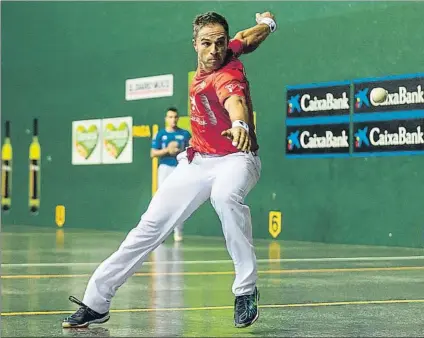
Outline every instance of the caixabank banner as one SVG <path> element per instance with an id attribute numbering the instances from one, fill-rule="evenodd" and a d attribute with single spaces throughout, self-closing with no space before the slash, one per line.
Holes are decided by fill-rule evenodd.
<path id="1" fill-rule="evenodd" d="M 373 78 L 366 78 L 343 82 L 319 83 L 291 86 L 287 86 L 286 135 L 285 153 L 287 158 L 312 157 L 378 156 L 394 156 L 420 154 L 424 154 L 423 130 L 424 126 L 424 73 L 417 73 Z"/>
<path id="2" fill-rule="evenodd" d="M 355 123 L 354 132 L 354 138 L 353 151 L 356 153 L 383 152 L 394 155 L 399 151 L 424 151 L 424 119 L 414 119 L 379 121 L 360 122 Z"/>
<path id="3" fill-rule="evenodd" d="M 403 155 L 424 154 L 424 142 L 423 138 L 424 118 L 424 74 L 407 74 L 386 77 L 359 79 L 353 81 L 354 100 L 353 109 L 353 139 L 352 156 L 396 156 Z M 386 98 L 381 102 L 375 102 L 373 92 L 380 89 L 386 90 Z"/>
<path id="4" fill-rule="evenodd" d="M 293 86 L 288 86 L 286 94 L 287 110 L 287 118 L 303 118 L 301 117 L 349 115 L 350 109 L 350 82 L 334 82 L 330 83 L 322 83 Z"/>
<path id="5" fill-rule="evenodd" d="M 298 155 L 310 155 L 314 154 L 334 156 L 337 154 L 343 154 L 349 157 L 349 124 L 323 124 L 319 125 L 287 126 L 287 153 L 293 156 Z"/>
<path id="6" fill-rule="evenodd" d="M 350 143 L 349 136 L 350 110 L 351 99 L 350 96 L 350 81 L 343 82 L 334 82 L 307 84 L 287 87 L 286 134 L 286 156 L 294 158 L 303 157 L 338 157 L 349 156 Z"/>
<path id="7" fill-rule="evenodd" d="M 354 91 L 354 103 L 353 108 L 355 113 L 384 112 L 419 110 L 424 109 L 424 74 L 414 74 L 408 75 L 391 76 L 379 78 L 374 78 L 358 79 L 353 81 Z M 387 97 L 385 101 L 380 103 L 373 100 L 372 92 L 381 87 L 387 91 Z"/>

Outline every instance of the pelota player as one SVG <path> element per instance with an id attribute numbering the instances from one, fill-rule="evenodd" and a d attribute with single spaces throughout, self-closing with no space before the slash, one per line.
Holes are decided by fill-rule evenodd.
<path id="1" fill-rule="evenodd" d="M 209 198 L 221 221 L 228 251 L 234 262 L 235 278 L 232 289 L 235 296 L 234 321 L 236 327 L 246 327 L 255 322 L 259 315 L 258 307 L 259 295 L 256 285 L 257 277 L 256 258 L 253 245 L 250 209 L 244 203 L 244 199 L 260 178 L 261 165 L 253 121 L 253 112 L 249 88 L 243 65 L 238 59 L 240 55 L 254 50 L 277 28 L 273 16 L 268 12 L 256 15 L 257 25 L 238 33 L 230 41 L 228 25 L 224 17 L 214 12 L 197 15 L 193 23 L 193 45 L 198 57 L 198 67 L 190 89 L 192 138 L 192 146 L 178 155 L 179 164 L 153 197 L 146 212 L 142 216 L 137 226 L 129 232 L 117 251 L 100 264 L 90 279 L 82 302 L 71 296 L 70 300 L 81 307 L 62 322 L 63 327 L 85 327 L 92 323 L 103 323 L 109 320 L 110 303 L 117 290 L 142 264 L 150 253 L 171 234 L 174 228 L 183 222 Z M 179 201 L 175 202 L 174 193 L 178 193 Z"/>

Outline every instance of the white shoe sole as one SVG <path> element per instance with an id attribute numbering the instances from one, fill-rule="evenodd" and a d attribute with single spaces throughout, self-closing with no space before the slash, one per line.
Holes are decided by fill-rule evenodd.
<path id="1" fill-rule="evenodd" d="M 73 325 L 68 322 L 62 322 L 62 328 L 86 328 L 91 324 L 102 324 L 106 322 L 110 319 L 110 315 L 108 315 L 108 316 L 90 321 L 87 322 L 82 324 Z"/>
<path id="2" fill-rule="evenodd" d="M 235 327 L 240 328 L 244 328 L 250 326 L 254 323 L 256 322 L 259 317 L 259 307 L 257 313 L 257 314 L 253 320 L 249 323 L 241 324 L 236 324 L 235 322 Z"/>

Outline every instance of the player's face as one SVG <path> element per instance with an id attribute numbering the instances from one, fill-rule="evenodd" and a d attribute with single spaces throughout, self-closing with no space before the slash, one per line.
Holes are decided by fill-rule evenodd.
<path id="1" fill-rule="evenodd" d="M 178 120 L 178 115 L 176 112 L 172 111 L 168 111 L 165 118 L 166 125 L 172 128 L 174 128 L 177 126 Z"/>
<path id="2" fill-rule="evenodd" d="M 198 60 L 199 64 L 204 70 L 211 71 L 215 70 L 221 67 L 224 61 L 227 52 L 228 44 L 228 37 L 223 27 L 219 24 L 213 24 L 202 27 L 199 31 L 196 39 L 194 42 L 194 47 L 198 55 Z"/>

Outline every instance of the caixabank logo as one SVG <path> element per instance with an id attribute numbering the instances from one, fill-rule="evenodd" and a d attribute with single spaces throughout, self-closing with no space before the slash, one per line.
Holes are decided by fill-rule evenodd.
<path id="1" fill-rule="evenodd" d="M 424 119 L 409 119 L 405 120 L 378 121 L 362 122 L 354 123 L 354 132 L 353 153 L 359 153 L 386 152 L 395 151 L 420 151 L 424 150 Z"/>
<path id="2" fill-rule="evenodd" d="M 325 125 L 292 126 L 287 126 L 286 135 L 287 140 L 286 145 L 286 152 L 287 156 L 293 155 L 322 154 L 349 153 L 349 124 L 329 124 Z"/>
<path id="3" fill-rule="evenodd" d="M 292 86 L 288 86 L 286 94 L 287 106 L 287 118 L 322 116 L 341 115 L 348 115 L 350 107 L 350 89 L 348 83 L 338 84 L 339 83 L 331 85 L 319 84 Z"/>
<path id="4" fill-rule="evenodd" d="M 360 113 L 374 112 L 397 111 L 424 109 L 424 75 L 417 74 L 413 75 L 395 76 L 384 78 L 354 80 L 354 113 Z M 383 102 L 379 102 L 373 99 L 375 93 L 379 87 L 387 90 L 387 97 Z"/>

